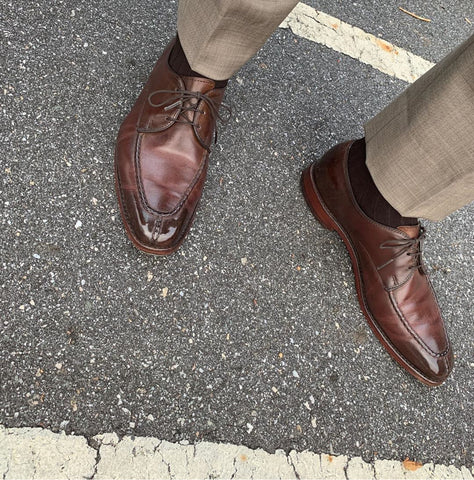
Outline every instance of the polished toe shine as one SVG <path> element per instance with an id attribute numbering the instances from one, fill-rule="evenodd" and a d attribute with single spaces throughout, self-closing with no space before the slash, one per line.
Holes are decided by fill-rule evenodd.
<path id="1" fill-rule="evenodd" d="M 190 227 L 202 192 L 207 170 L 209 153 L 219 109 L 224 93 L 224 88 L 216 88 L 213 80 L 197 77 L 178 76 L 169 66 L 168 59 L 174 44 L 174 39 L 158 61 L 137 101 L 121 126 L 118 136 L 115 155 L 115 184 L 122 217 L 128 236 L 137 248 L 151 254 L 166 255 L 175 251 L 181 244 Z"/>
<path id="2" fill-rule="evenodd" d="M 337 146 L 325 154 L 321 160 L 304 171 L 302 177 L 303 193 L 314 215 L 326 227 L 337 232 L 344 242 L 350 254 L 355 275 L 358 298 L 362 310 L 375 334 L 394 359 L 411 374 L 427 385 L 434 386 L 441 384 L 447 377 L 453 366 L 453 355 L 436 299 L 421 260 L 421 243 L 425 231 L 418 225 L 393 228 L 378 223 L 367 217 L 357 205 L 350 185 L 347 162 L 352 141 Z"/>

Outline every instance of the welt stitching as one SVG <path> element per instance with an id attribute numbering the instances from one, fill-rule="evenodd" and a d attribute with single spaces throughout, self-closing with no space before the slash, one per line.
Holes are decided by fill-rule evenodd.
<path id="1" fill-rule="evenodd" d="M 130 223 L 130 217 L 128 211 L 127 207 L 126 209 L 125 199 L 124 197 L 122 188 L 120 188 L 119 189 L 120 197 L 121 199 L 122 207 L 124 211 L 126 219 L 127 219 L 128 223 Z M 121 187 L 121 181 L 120 176 L 118 170 L 118 164 L 116 167 L 116 172 L 118 184 Z"/>
<path id="2" fill-rule="evenodd" d="M 144 189 L 141 181 L 141 177 L 140 173 L 141 171 L 140 156 L 141 148 L 142 134 L 138 134 L 136 142 L 135 155 L 136 175 L 137 189 L 144 207 L 148 212 L 152 214 L 155 213 L 149 206 L 144 196 L 143 191 Z"/>

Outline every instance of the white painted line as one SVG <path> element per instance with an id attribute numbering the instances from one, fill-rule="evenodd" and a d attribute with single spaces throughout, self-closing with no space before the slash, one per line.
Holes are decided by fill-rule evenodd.
<path id="1" fill-rule="evenodd" d="M 434 64 L 414 54 L 338 19 L 315 9 L 303 3 L 298 3 L 294 9 L 279 27 L 284 28 L 290 28 L 294 34 L 304 38 L 324 45 L 336 51 L 347 55 L 373 67 L 382 72 L 407 82 L 412 83 L 424 73 L 431 68 Z"/>
<path id="2" fill-rule="evenodd" d="M 111 480 L 128 479 L 222 479 L 278 479 L 299 480 L 312 479 L 355 480 L 359 479 L 370 480 L 418 479 L 443 480 L 473 480 L 472 471 L 463 466 L 459 469 L 453 466 L 436 465 L 432 463 L 423 465 L 408 461 L 377 460 L 373 463 L 364 462 L 360 457 L 337 456 L 306 451 L 302 452 L 291 451 L 288 455 L 281 449 L 272 454 L 260 449 L 253 450 L 243 446 L 202 442 L 192 445 L 184 443 L 177 444 L 150 437 L 125 437 L 121 439 L 114 433 L 98 435 L 88 444 L 86 437 L 54 433 L 40 428 L 5 428 L 0 425 L 0 477 L 5 480 L 78 479 Z"/>

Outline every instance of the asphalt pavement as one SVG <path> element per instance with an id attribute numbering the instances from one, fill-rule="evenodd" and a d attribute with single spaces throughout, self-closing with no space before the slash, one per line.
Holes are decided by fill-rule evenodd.
<path id="1" fill-rule="evenodd" d="M 91 437 L 104 432 L 160 438 L 172 442 L 201 440 L 239 444 L 272 452 L 278 449 L 361 456 L 365 459 L 405 459 L 473 467 L 474 320 L 472 270 L 474 253 L 473 204 L 436 223 L 426 222 L 425 257 L 455 351 L 455 368 L 445 385 L 431 390 L 399 369 L 372 334 L 358 306 L 348 254 L 337 236 L 318 225 L 306 206 L 299 187 L 300 171 L 337 142 L 363 136 L 362 125 L 408 85 L 332 50 L 279 28 L 259 53 L 230 81 L 226 99 L 234 107 L 231 121 L 219 129 L 218 142 L 212 153 L 206 188 L 191 233 L 177 254 L 160 259 L 136 251 L 126 238 L 117 207 L 113 183 L 113 149 L 119 125 L 133 103 L 159 54 L 174 33 L 177 1 L 142 1 L 53 2 L 20 0 L 1 4 L 2 70 L 0 257 L 2 270 L 0 308 L 0 423 L 8 427 L 41 427 Z M 434 62 L 473 33 L 474 11 L 471 0 L 436 2 L 410 1 L 403 7 L 433 20 L 425 23 L 399 11 L 397 2 L 322 2 L 309 4 Z"/>

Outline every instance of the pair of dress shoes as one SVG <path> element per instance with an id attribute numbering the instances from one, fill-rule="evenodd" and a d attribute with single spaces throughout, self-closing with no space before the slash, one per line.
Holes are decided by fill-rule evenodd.
<path id="1" fill-rule="evenodd" d="M 167 255 L 178 249 L 190 228 L 203 188 L 208 165 L 209 154 L 225 88 L 215 88 L 214 81 L 204 78 L 177 75 L 167 63 L 175 41 L 172 41 L 156 64 L 141 94 L 120 128 L 115 155 L 115 184 L 121 213 L 127 234 L 135 246 L 145 252 L 158 255 Z M 393 358 L 414 377 L 430 386 L 440 385 L 447 377 L 453 366 L 453 355 L 439 308 L 421 259 L 421 243 L 425 232 L 420 225 L 392 228 L 376 222 L 365 215 L 355 200 L 348 176 L 348 157 L 353 142 L 346 142 L 335 147 L 325 154 L 321 160 L 307 168 L 302 175 L 303 194 L 314 215 L 322 225 L 337 232 L 344 242 L 351 258 L 360 306 L 372 330 Z"/>

